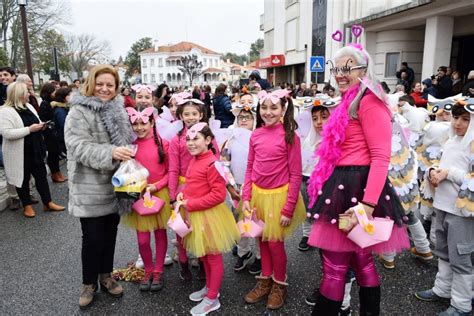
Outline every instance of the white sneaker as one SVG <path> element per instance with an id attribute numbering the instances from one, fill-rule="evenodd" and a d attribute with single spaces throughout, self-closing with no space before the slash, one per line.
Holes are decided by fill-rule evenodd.
<path id="1" fill-rule="evenodd" d="M 140 255 L 139 255 L 137 260 L 135 264 L 135 267 L 139 269 L 144 269 L 144 263 Z"/>
<path id="2" fill-rule="evenodd" d="M 167 253 L 164 260 L 164 265 L 167 266 L 172 265 L 173 263 L 173 259 L 167 254 L 169 253 Z"/>
<path id="3" fill-rule="evenodd" d="M 206 296 L 208 292 L 208 290 L 206 286 L 204 286 L 201 290 L 194 292 L 189 295 L 189 298 L 191 301 L 198 302 L 202 301 Z M 218 293 L 218 298 L 220 297 L 220 293 Z"/>
<path id="4" fill-rule="evenodd" d="M 219 309 L 221 305 L 220 304 L 219 300 L 217 297 L 215 300 L 211 300 L 206 297 L 196 306 L 194 307 L 190 310 L 191 315 L 206 315 L 213 311 L 215 311 Z"/>

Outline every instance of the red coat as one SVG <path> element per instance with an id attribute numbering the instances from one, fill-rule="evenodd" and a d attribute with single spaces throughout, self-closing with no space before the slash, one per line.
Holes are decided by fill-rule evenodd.
<path id="1" fill-rule="evenodd" d="M 412 92 L 411 95 L 413 98 L 415 102 L 415 106 L 417 107 L 421 107 L 426 108 L 427 106 L 427 100 L 422 98 L 422 94 L 421 92 L 417 93 L 418 92 Z"/>
<path id="2" fill-rule="evenodd" d="M 126 95 L 125 97 L 124 95 L 124 106 L 127 107 L 131 107 L 135 108 L 136 104 L 135 105 L 135 101 L 130 95 Z"/>

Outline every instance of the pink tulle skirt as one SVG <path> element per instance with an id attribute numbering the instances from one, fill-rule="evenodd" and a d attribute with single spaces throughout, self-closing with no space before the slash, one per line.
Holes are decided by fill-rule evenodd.
<path id="1" fill-rule="evenodd" d="M 374 252 L 378 254 L 393 252 L 399 252 L 410 247 L 410 245 L 406 229 L 404 226 L 400 226 L 394 225 L 391 236 L 389 240 L 363 249 L 349 239 L 346 234 L 339 229 L 337 223 L 333 224 L 323 221 L 317 221 L 313 224 L 308 243 L 312 246 L 325 250 L 337 252 L 350 252 L 363 251 Z"/>

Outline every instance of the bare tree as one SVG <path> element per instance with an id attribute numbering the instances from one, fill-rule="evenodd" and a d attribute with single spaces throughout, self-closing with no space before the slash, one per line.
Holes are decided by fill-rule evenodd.
<path id="1" fill-rule="evenodd" d="M 0 11 L 0 37 L 4 50 L 9 52 L 10 63 L 13 67 L 24 68 L 24 60 L 23 37 L 19 12 L 19 6 L 16 0 L 2 0 Z M 63 17 L 68 16 L 69 5 L 66 1 L 48 0 L 29 0 L 27 8 L 28 30 L 30 41 L 40 41 L 41 35 L 44 31 L 60 24 L 69 24 Z"/>
<path id="2" fill-rule="evenodd" d="M 192 86 L 193 80 L 200 77 L 201 77 L 203 64 L 198 59 L 197 55 L 193 54 L 194 55 L 190 55 L 181 57 L 181 66 L 177 68 L 184 74 L 182 75 L 187 75 L 189 78 L 189 85 Z"/>
<path id="3" fill-rule="evenodd" d="M 100 62 L 106 59 L 110 52 L 110 43 L 106 41 L 99 41 L 94 35 L 88 34 L 81 34 L 81 35 L 69 37 L 68 44 L 69 54 L 69 58 L 72 70 L 77 73 L 77 77 L 81 78 L 84 70 L 86 70 L 89 65 L 92 61 L 96 61 Z"/>

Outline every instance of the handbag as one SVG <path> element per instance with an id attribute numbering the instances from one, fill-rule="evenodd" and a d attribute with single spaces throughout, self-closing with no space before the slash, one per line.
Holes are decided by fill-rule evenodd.
<path id="1" fill-rule="evenodd" d="M 176 205 L 175 209 L 171 212 L 171 215 L 167 223 L 169 228 L 170 228 L 178 235 L 182 238 L 188 234 L 192 231 L 192 228 L 187 225 L 184 221 L 179 211 L 181 204 L 179 201 Z"/>
<path id="2" fill-rule="evenodd" d="M 158 214 L 164 206 L 165 202 L 161 199 L 155 196 L 151 195 L 149 190 L 146 190 L 146 192 L 141 199 L 140 199 L 134 203 L 132 207 L 135 212 L 141 216 L 145 216 Z"/>
<path id="3" fill-rule="evenodd" d="M 374 217 L 373 220 L 369 220 L 363 206 L 359 203 L 357 206 L 353 207 L 358 223 L 349 233 L 347 237 L 352 241 L 362 248 L 364 248 L 384 242 L 388 240 L 391 236 L 394 223 L 394 221 L 390 219 L 384 218 Z"/>
<path id="4" fill-rule="evenodd" d="M 245 217 L 237 223 L 240 233 L 241 237 L 249 237 L 254 238 L 262 236 L 263 231 L 265 223 L 261 220 L 257 220 L 254 210 L 253 211 L 252 209 L 250 217 Z"/>

